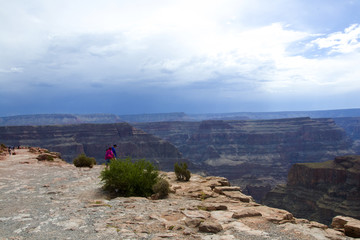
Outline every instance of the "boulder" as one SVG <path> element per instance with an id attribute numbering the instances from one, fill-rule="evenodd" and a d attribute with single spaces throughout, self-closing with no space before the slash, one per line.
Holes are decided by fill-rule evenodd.
<path id="1" fill-rule="evenodd" d="M 351 221 L 346 224 L 345 225 L 345 235 L 356 238 L 360 238 L 360 221 Z"/>
<path id="2" fill-rule="evenodd" d="M 186 218 L 185 221 L 184 220 L 186 226 L 193 228 L 198 227 L 202 221 L 201 219 L 197 218 Z"/>
<path id="3" fill-rule="evenodd" d="M 219 223 L 211 221 L 212 220 L 208 220 L 206 221 L 201 223 L 199 227 L 199 231 L 201 232 L 210 233 L 217 233 L 223 230 L 223 228 Z"/>
<path id="4" fill-rule="evenodd" d="M 333 220 L 331 226 L 336 229 L 343 229 L 343 232 L 344 230 L 346 236 L 357 238 L 360 238 L 360 220 L 349 217 L 339 216 L 337 216 L 333 218 Z"/>

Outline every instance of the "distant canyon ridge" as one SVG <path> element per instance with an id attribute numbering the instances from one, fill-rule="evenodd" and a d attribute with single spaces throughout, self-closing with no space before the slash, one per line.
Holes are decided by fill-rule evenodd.
<path id="1" fill-rule="evenodd" d="M 103 162 L 105 148 L 115 143 L 120 157 L 129 156 L 136 158 L 146 158 L 158 164 L 161 170 L 172 170 L 174 162 L 187 161 L 192 171 L 205 174 L 222 176 L 227 178 L 236 185 L 240 185 L 245 193 L 252 195 L 258 202 L 277 184 L 286 182 L 288 170 L 294 163 L 313 162 L 320 162 L 332 159 L 338 156 L 360 153 L 360 109 L 341 110 L 309 112 L 249 113 L 187 115 L 183 113 L 132 115 L 119 116 L 108 114 L 76 115 L 69 114 L 31 115 L 8 117 L 0 118 L 0 143 L 16 146 L 20 145 L 37 146 L 60 152 L 65 160 L 71 162 L 80 152 L 96 158 L 99 163 Z M 294 117 L 279 119 L 265 119 L 269 118 Z M 306 114 L 312 117 L 301 117 Z"/>

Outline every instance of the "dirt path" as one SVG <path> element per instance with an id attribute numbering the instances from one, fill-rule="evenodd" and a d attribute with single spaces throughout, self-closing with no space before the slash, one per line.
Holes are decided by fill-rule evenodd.
<path id="1" fill-rule="evenodd" d="M 83 206 L 96 197 L 100 189 L 100 180 L 98 177 L 102 167 L 98 166 L 92 169 L 80 169 L 66 163 L 58 162 L 53 163 L 49 162 L 39 162 L 36 158 L 37 155 L 31 153 L 26 149 L 16 149 L 16 155 L 6 156 L 5 159 L 0 161 L 0 236 L 15 237 L 15 239 L 67 239 L 57 233 L 53 237 L 52 232 L 58 232 L 59 227 L 66 226 L 66 222 L 70 221 L 70 212 L 79 210 L 79 207 Z"/>

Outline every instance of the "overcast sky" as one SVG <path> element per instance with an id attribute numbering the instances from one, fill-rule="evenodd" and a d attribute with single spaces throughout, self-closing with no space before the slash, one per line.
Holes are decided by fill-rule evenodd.
<path id="1" fill-rule="evenodd" d="M 0 116 L 42 113 L 103 113 L 126 114 L 172 112 L 203 113 L 218 112 L 312 110 L 354 108 L 360 107 L 360 0 L 183 0 L 127 0 L 0 0 Z"/>

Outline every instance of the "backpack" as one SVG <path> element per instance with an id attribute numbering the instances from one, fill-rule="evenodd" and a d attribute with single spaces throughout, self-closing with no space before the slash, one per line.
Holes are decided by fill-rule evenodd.
<path id="1" fill-rule="evenodd" d="M 114 156 L 111 150 L 107 150 L 106 152 L 105 159 L 112 159 Z"/>

